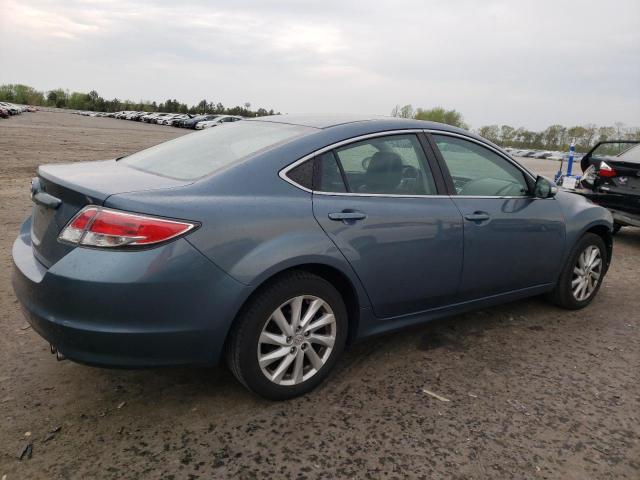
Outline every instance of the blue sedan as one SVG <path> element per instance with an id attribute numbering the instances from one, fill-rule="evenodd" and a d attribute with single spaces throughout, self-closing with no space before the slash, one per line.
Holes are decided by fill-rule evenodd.
<path id="1" fill-rule="evenodd" d="M 608 211 L 529 172 L 498 147 L 466 131 L 436 123 L 379 117 L 275 116 L 238 122 L 188 135 L 117 160 L 41 166 L 32 182 L 33 213 L 24 223 L 13 247 L 14 289 L 30 323 L 60 356 L 91 365 L 129 367 L 186 364 L 214 365 L 224 357 L 238 380 L 253 392 L 272 399 L 286 399 L 310 391 L 329 374 L 346 345 L 359 339 L 461 312 L 546 293 L 559 307 L 581 309 L 595 298 L 611 260 L 613 219 Z"/>

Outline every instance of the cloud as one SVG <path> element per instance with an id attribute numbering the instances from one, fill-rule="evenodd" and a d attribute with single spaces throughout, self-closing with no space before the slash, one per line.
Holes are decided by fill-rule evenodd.
<path id="1" fill-rule="evenodd" d="M 430 2 L 407 0 L 380 2 L 290 0 L 276 3 L 253 0 L 219 1 L 31 1 L 1 0 L 5 14 L 0 21 L 0 83 L 21 82 L 43 89 L 62 87 L 79 90 L 95 89 L 107 97 L 162 100 L 170 97 L 193 103 L 205 98 L 227 104 L 250 103 L 284 111 L 355 112 L 387 114 L 396 103 L 427 107 L 441 105 L 462 111 L 471 125 L 502 123 L 538 128 L 557 122 L 568 124 L 624 122 L 631 125 L 640 125 L 640 65 L 636 60 L 640 42 L 637 20 L 640 16 L 638 0 L 613 0 L 607 8 L 594 0 L 575 1 L 527 0 L 512 2 L 504 0 Z"/>

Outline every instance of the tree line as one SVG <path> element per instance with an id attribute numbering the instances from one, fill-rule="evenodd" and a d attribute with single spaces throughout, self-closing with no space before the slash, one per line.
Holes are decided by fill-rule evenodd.
<path id="1" fill-rule="evenodd" d="M 189 105 L 174 99 L 169 99 L 164 102 L 122 100 L 115 98 L 110 100 L 102 97 L 94 90 L 87 93 L 65 90 L 61 88 L 47 91 L 40 91 L 30 86 L 19 84 L 0 85 L 0 100 L 20 104 L 97 112 L 138 111 L 199 114 L 206 113 L 237 115 L 248 117 L 253 117 L 277 114 L 273 109 L 259 108 L 251 111 L 251 104 L 247 102 L 240 106 L 226 107 L 221 103 L 210 102 L 205 99 L 194 105 Z"/>
<path id="2" fill-rule="evenodd" d="M 640 140 L 640 127 L 627 127 L 621 122 L 617 122 L 610 126 L 600 126 L 593 124 L 567 127 L 559 124 L 552 125 L 541 131 L 532 131 L 522 127 L 515 128 L 509 125 L 491 125 L 483 126 L 475 130 L 477 134 L 501 146 L 528 149 L 567 151 L 572 141 L 576 142 L 576 150 L 580 152 L 586 152 L 599 141 L 616 140 Z M 470 129 L 464 121 L 463 115 L 455 110 L 447 110 L 441 106 L 430 109 L 414 108 L 410 105 L 396 105 L 390 115 L 398 117 L 434 121 L 447 124 L 465 129 Z"/>

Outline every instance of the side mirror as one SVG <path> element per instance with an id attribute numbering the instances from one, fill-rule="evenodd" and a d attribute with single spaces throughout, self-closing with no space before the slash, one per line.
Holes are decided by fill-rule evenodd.
<path id="1" fill-rule="evenodd" d="M 537 198 L 543 198 L 541 199 L 551 198 L 555 196 L 558 190 L 557 186 L 547 179 L 541 176 L 537 176 L 534 188 L 534 196 Z"/>

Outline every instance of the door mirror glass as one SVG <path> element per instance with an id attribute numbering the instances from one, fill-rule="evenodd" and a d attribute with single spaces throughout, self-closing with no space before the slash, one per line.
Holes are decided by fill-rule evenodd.
<path id="1" fill-rule="evenodd" d="M 538 198 L 550 198 L 554 196 L 557 192 L 557 186 L 542 176 L 537 176 L 534 191 L 534 196 Z"/>

